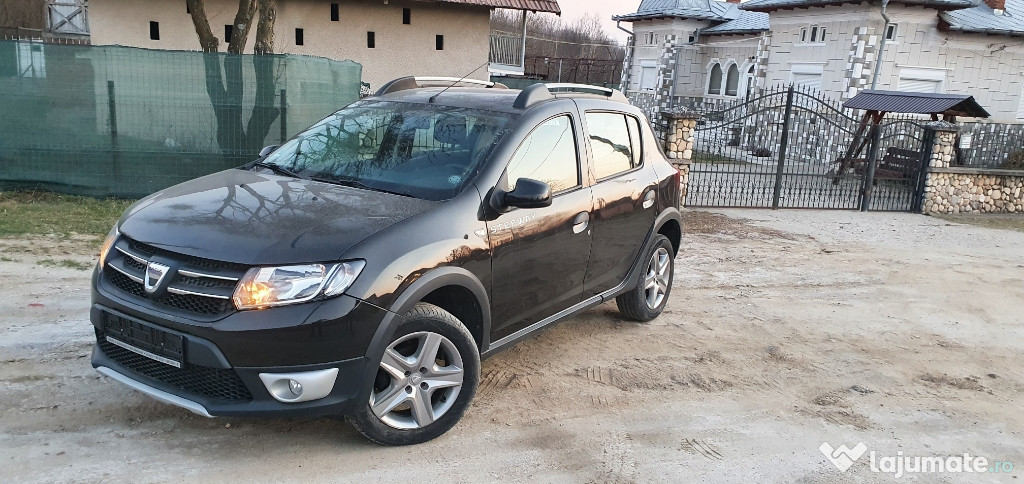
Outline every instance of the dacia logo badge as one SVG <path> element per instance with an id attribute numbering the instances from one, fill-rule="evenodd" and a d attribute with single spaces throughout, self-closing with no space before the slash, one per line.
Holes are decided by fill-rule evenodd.
<path id="1" fill-rule="evenodd" d="M 160 285 L 163 279 L 169 271 L 170 267 L 161 263 L 153 262 L 149 262 L 145 273 L 144 284 L 144 288 L 145 292 L 151 294 L 155 292 Z"/>

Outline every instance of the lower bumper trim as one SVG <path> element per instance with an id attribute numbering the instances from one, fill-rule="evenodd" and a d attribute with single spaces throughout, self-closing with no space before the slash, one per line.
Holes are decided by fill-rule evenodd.
<path id="1" fill-rule="evenodd" d="M 107 367 L 101 366 L 95 368 L 99 373 L 114 379 L 127 386 L 133 389 L 143 393 L 157 400 L 186 409 L 196 414 L 209 418 L 214 418 L 208 412 L 206 408 L 196 402 L 179 397 L 137 381 L 118 372 Z"/>

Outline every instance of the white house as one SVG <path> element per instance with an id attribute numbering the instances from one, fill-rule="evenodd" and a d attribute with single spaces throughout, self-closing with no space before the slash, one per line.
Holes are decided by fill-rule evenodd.
<path id="1" fill-rule="evenodd" d="M 278 2 L 275 30 L 275 52 L 281 53 L 315 55 L 333 59 L 351 59 L 363 65 L 363 80 L 375 88 L 391 79 L 407 75 L 435 75 L 460 77 L 476 70 L 475 78 L 486 78 L 489 59 L 490 11 L 495 8 L 561 13 L 556 0 L 289 0 Z M 92 44 L 97 45 L 118 45 L 171 50 L 200 50 L 200 45 L 185 0 L 90 0 L 88 8 Z M 239 2 L 230 0 L 205 0 L 205 7 L 211 27 L 226 49 L 226 39 L 238 31 L 231 25 Z M 252 28 L 246 52 L 251 52 L 254 38 Z"/>
<path id="2" fill-rule="evenodd" d="M 612 17 L 618 21 L 631 22 L 634 34 L 631 40 L 633 51 L 628 63 L 624 90 L 634 93 L 652 93 L 658 88 L 659 64 L 668 44 L 675 48 L 670 61 L 672 65 L 669 95 L 690 98 L 719 99 L 734 99 L 743 97 L 753 85 L 757 50 L 761 34 L 769 29 L 768 14 L 740 10 L 738 2 L 708 0 L 643 0 L 635 12 Z"/>
<path id="3" fill-rule="evenodd" d="M 865 88 L 923 92 L 936 92 L 973 95 L 992 116 L 992 121 L 1024 120 L 1024 0 L 991 0 L 978 4 L 971 0 L 891 0 L 884 7 L 880 1 L 840 0 L 750 0 L 739 7 L 745 10 L 771 14 L 771 31 L 765 37 L 758 73 L 762 85 L 793 83 L 814 87 L 835 98 L 848 99 Z"/>

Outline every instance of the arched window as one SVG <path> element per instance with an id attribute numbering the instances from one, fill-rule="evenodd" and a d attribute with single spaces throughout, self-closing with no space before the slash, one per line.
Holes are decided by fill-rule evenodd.
<path id="1" fill-rule="evenodd" d="M 710 77 L 708 83 L 708 88 L 707 90 L 708 94 L 717 95 L 721 95 L 721 90 L 723 75 L 721 64 L 715 63 L 711 69 Z"/>
<path id="2" fill-rule="evenodd" d="M 737 96 L 738 92 L 739 77 L 739 73 L 738 68 L 735 64 L 731 64 L 729 68 L 726 80 L 726 90 L 725 94 L 728 96 Z"/>

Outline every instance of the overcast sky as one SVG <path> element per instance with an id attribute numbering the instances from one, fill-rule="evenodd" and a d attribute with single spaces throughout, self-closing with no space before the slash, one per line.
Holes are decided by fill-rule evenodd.
<path id="1" fill-rule="evenodd" d="M 606 32 L 622 42 L 629 36 L 615 27 L 615 22 L 611 20 L 611 16 L 635 12 L 641 0 L 558 0 L 562 13 L 562 18 L 570 22 L 589 13 L 596 13 L 601 20 Z M 622 23 L 623 27 L 630 29 L 632 24 Z"/>

